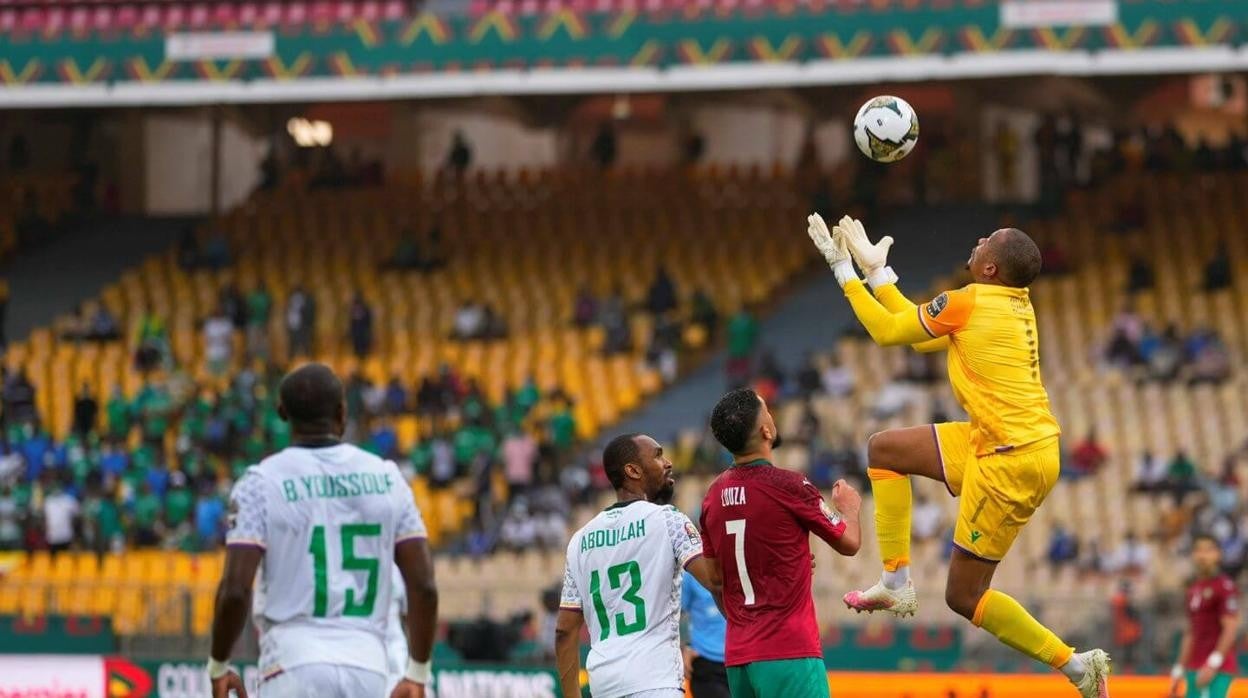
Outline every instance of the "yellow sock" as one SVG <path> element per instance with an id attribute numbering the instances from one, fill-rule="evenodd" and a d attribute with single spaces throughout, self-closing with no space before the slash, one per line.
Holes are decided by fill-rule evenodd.
<path id="1" fill-rule="evenodd" d="M 895 572 L 900 567 L 909 565 L 910 551 L 912 495 L 909 477 L 885 469 L 868 468 L 868 476 L 871 481 L 875 504 L 875 517 L 877 540 L 886 571 Z"/>
<path id="2" fill-rule="evenodd" d="M 1004 644 L 1054 668 L 1059 668 L 1068 662 L 1075 651 L 1033 617 L 1015 600 L 1006 594 L 990 589 L 981 597 L 972 619 L 973 624 L 988 631 Z"/>

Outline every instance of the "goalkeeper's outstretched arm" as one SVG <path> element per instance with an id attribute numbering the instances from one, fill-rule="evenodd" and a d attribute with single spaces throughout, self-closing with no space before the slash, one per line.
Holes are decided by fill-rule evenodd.
<path id="1" fill-rule="evenodd" d="M 924 325 L 920 315 L 921 310 L 917 306 L 895 313 L 889 311 L 870 292 L 862 282 L 856 279 L 850 279 L 844 286 L 844 292 L 856 316 L 875 342 L 881 346 L 911 345 L 935 339 L 938 335 Z"/>
<path id="2" fill-rule="evenodd" d="M 890 281 L 881 285 L 874 286 L 872 290 L 876 299 L 890 312 L 895 314 L 904 313 L 917 313 L 917 306 L 912 302 L 899 290 L 894 281 Z M 912 344 L 910 348 L 922 353 L 929 353 L 947 349 L 949 345 L 948 335 Z"/>

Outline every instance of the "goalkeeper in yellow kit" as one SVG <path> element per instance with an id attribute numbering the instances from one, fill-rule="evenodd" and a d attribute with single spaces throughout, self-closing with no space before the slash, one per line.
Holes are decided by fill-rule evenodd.
<path id="1" fill-rule="evenodd" d="M 974 281 L 963 288 L 942 293 L 925 305 L 915 306 L 896 287 L 897 276 L 885 265 L 891 237 L 872 245 L 859 221 L 845 216 L 831 232 L 818 214 L 808 217 L 808 233 L 833 270 L 855 314 L 878 345 L 887 346 L 907 344 L 922 352 L 948 350 L 948 375 L 956 398 L 969 415 L 969 421 L 888 430 L 874 434 L 868 444 L 869 475 L 875 499 L 877 536 L 884 567 L 881 581 L 871 588 L 846 594 L 843 601 L 853 610 L 912 615 L 918 606 L 909 571 L 911 516 L 910 474 L 943 481 L 952 495 L 960 498 L 953 552 L 946 585 L 946 601 L 950 608 L 1014 649 L 1047 664 L 1067 675 L 1085 698 L 1108 698 L 1109 655 L 1098 649 L 1078 654 L 1008 595 L 989 588 L 996 568 L 1025 524 L 1056 483 L 1059 472 L 1059 430 L 1041 380 L 1036 322 L 1027 287 L 1040 272 L 1041 258 L 1036 244 L 1022 231 L 1007 227 L 979 240 L 966 263 Z M 853 261 L 865 271 L 871 290 L 859 279 Z"/>

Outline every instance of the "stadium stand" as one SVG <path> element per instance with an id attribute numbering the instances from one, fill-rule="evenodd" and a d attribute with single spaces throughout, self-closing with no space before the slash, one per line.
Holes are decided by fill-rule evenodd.
<path id="1" fill-rule="evenodd" d="M 571 327 L 578 287 L 605 294 L 619 288 L 628 307 L 644 308 L 650 279 L 661 265 L 675 269 L 681 318 L 691 313 L 689 298 L 699 289 L 727 308 L 765 301 L 809 260 L 800 239 L 777 240 L 767 233 L 800 213 L 783 172 L 711 167 L 699 174 L 624 170 L 605 175 L 582 171 L 484 173 L 463 182 L 408 183 L 386 189 L 315 192 L 298 187 L 259 195 L 202 233 L 199 250 L 222 234 L 238 263 L 226 268 L 184 267 L 176 250 L 149 260 L 103 292 L 97 304 L 117 319 L 122 339 L 96 341 L 64 336 L 70 317 L 9 346 L 4 364 L 12 376 L 26 376 L 34 389 L 34 410 L 47 432 L 11 432 L 14 448 L 39 450 L 19 492 L 26 506 L 37 508 L 59 490 L 44 477 L 44 455 L 78 473 L 71 487 L 87 495 L 88 518 L 98 522 L 99 507 L 121 511 L 125 531 L 93 531 L 97 550 L 114 549 L 118 535 L 130 541 L 123 553 L 35 555 L 25 559 L 1 586 L 0 612 L 98 613 L 111 616 L 119 633 L 179 634 L 187 617 L 198 635 L 206 631 L 220 554 L 132 549 L 156 543 L 192 551 L 217 540 L 196 533 L 186 496 L 215 501 L 247 464 L 282 442 L 273 422 L 272 370 L 250 368 L 264 352 L 280 363 L 291 360 L 283 311 L 266 314 L 265 341 L 254 346 L 232 326 L 230 362 L 215 367 L 201 339 L 199 321 L 212 316 L 227 288 L 256 289 L 261 278 L 270 298 L 284 299 L 297 284 L 312 290 L 316 303 L 315 355 L 345 375 L 379 387 L 394 377 L 410 387 L 448 367 L 466 381 L 478 383 L 486 405 L 510 404 L 532 377 L 542 395 L 566 394 L 578 438 L 591 438 L 663 386 L 661 376 L 644 359 L 657 320 L 646 312 L 631 313 L 632 337 L 622 353 L 603 355 L 608 338 L 603 327 Z M 506 573 L 524 580 L 513 593 L 494 592 L 501 608 L 530 608 L 558 562 L 553 553 L 537 552 L 509 562 L 506 554 L 479 564 L 439 558 L 448 587 L 466 592 L 452 598 L 449 617 L 468 616 L 480 598 L 470 593 Z M 439 486 L 425 470 L 412 484 L 435 543 L 454 539 L 474 512 L 471 481 L 462 488 Z M 86 472 L 117 450 L 73 431 L 82 385 L 100 406 L 93 427 L 124 442 L 120 489 L 100 495 Z M 391 260 L 406 232 L 438 226 L 446 235 L 436 270 L 377 272 Z M 414 455 L 444 428 L 470 428 L 468 417 L 443 420 L 405 411 L 393 417 L 397 454 Z M 457 307 L 468 298 L 496 307 L 507 336 L 491 340 L 463 341 L 451 338 Z M 347 338 L 348 309 L 357 293 L 374 309 L 375 339 L 365 354 L 357 356 Z M 208 423 L 225 417 L 218 404 L 248 425 L 224 458 L 207 443 Z M 698 241 L 712 229 L 722 243 L 709 253 Z M 694 347 L 707 341 L 691 324 L 683 334 Z M 126 414 L 118 430 L 110 411 Z M 493 450 L 499 437 L 486 435 L 486 447 Z M 257 386 L 239 389 L 240 376 Z M 148 371 L 146 347 L 156 352 Z M 594 228 L 594 245 L 581 231 Z"/>

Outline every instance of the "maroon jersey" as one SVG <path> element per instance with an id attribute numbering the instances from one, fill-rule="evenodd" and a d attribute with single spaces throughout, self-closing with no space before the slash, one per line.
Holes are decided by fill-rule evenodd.
<path id="1" fill-rule="evenodd" d="M 703 535 L 704 555 L 718 559 L 723 573 L 723 599 L 727 622 L 725 665 L 734 666 L 760 661 L 800 658 L 823 658 L 811 589 L 812 575 L 809 533 L 814 533 L 830 544 L 844 534 L 845 522 L 825 504 L 819 491 L 803 475 L 774 467 L 762 460 L 732 467 L 713 482 L 705 498 L 700 519 Z"/>
<path id="2" fill-rule="evenodd" d="M 1220 575 L 1211 578 L 1195 580 L 1187 590 L 1187 606 L 1192 640 L 1186 668 L 1197 671 L 1205 665 L 1209 656 L 1215 649 L 1223 627 L 1223 617 L 1230 615 L 1235 615 L 1239 613 L 1237 593 L 1234 583 L 1228 576 Z M 1226 653 L 1220 672 L 1234 674 L 1238 672 L 1236 651 Z"/>

